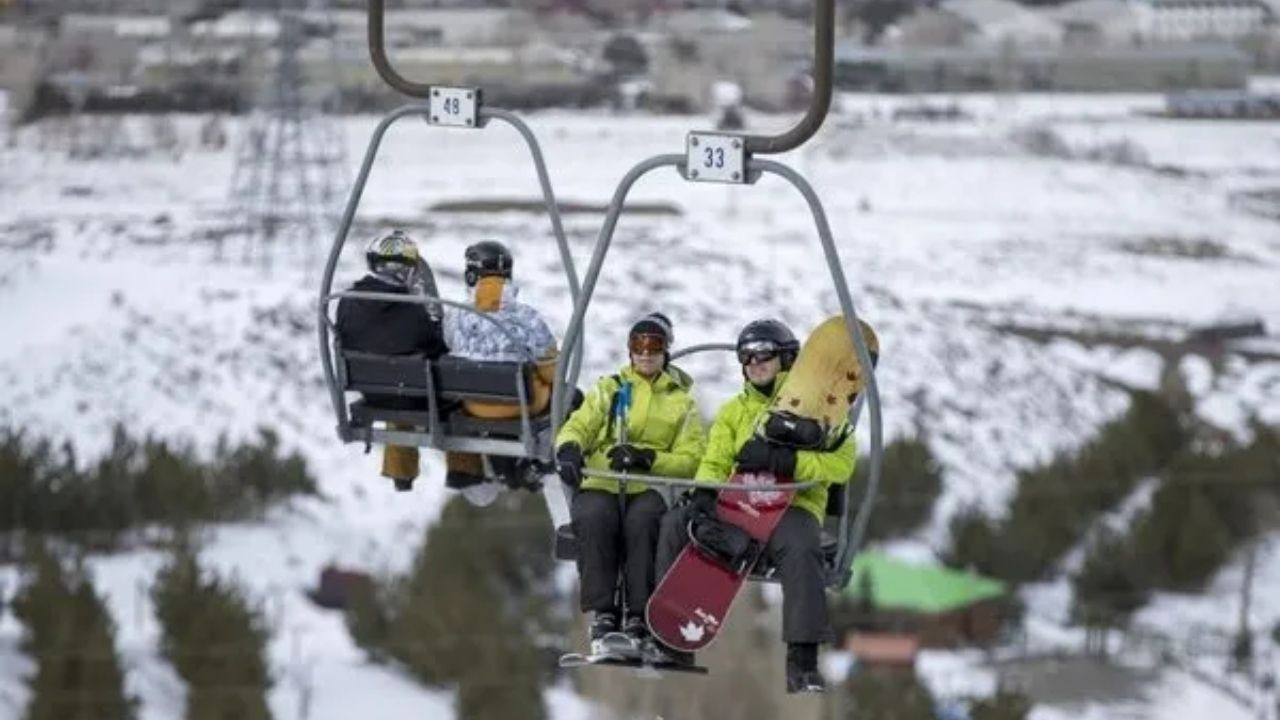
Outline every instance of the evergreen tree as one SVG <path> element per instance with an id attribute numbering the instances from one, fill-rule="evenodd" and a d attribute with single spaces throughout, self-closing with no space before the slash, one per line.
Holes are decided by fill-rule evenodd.
<path id="1" fill-rule="evenodd" d="M 1110 627 L 1123 625 L 1134 611 L 1145 605 L 1149 598 L 1148 585 L 1123 538 L 1116 533 L 1103 530 L 1090 544 L 1081 570 L 1072 579 L 1074 593 L 1072 614 L 1076 621 L 1091 627 Z"/>
<path id="2" fill-rule="evenodd" d="M 1166 469 L 1188 447 L 1190 436 L 1184 415 L 1158 396 L 1148 392 L 1135 392 L 1124 416 L 1104 426 L 1097 436 L 1075 453 L 1062 453 L 1045 465 L 1018 473 L 1018 485 L 1005 520 L 995 524 L 972 511 L 952 520 L 952 546 L 946 554 L 948 564 L 973 567 L 986 574 L 1016 582 L 1033 581 L 1043 578 L 1070 548 L 1074 546 L 1101 514 L 1109 511 L 1131 493 L 1141 479 Z"/>
<path id="3" fill-rule="evenodd" d="M 126 693 L 123 668 L 115 648 L 115 625 L 101 598 L 97 595 L 82 565 L 78 562 L 69 568 L 45 548 L 37 545 L 30 550 L 27 563 L 28 578 L 13 601 L 15 616 L 26 626 L 21 648 L 36 663 L 36 671 L 29 681 L 31 697 L 24 716 L 25 720 L 131 720 L 136 717 L 137 700 Z"/>
<path id="4" fill-rule="evenodd" d="M 159 572 L 151 594 L 163 630 L 161 646 L 162 653 L 188 685 L 186 717 L 190 720 L 268 720 L 271 716 L 265 696 L 272 684 L 265 655 L 270 634 L 260 610 L 249 603 L 243 590 L 233 583 L 203 572 L 193 551 L 184 542 L 176 548 L 168 564 Z"/>
<path id="5" fill-rule="evenodd" d="M 977 700 L 970 706 L 970 714 L 971 720 L 1026 720 L 1029 716 L 1033 705 L 1028 697 L 1020 693 L 998 689 L 995 695 Z"/>
<path id="6" fill-rule="evenodd" d="M 850 696 L 845 715 L 846 720 L 932 720 L 936 717 L 935 704 L 931 693 L 912 672 L 881 672 L 871 669 L 857 671 L 847 682 L 845 690 Z"/>
<path id="7" fill-rule="evenodd" d="M 868 538 L 880 540 L 903 536 L 913 532 L 929 519 L 935 502 L 941 492 L 943 483 L 941 468 L 926 442 L 920 438 L 907 438 L 889 443 L 885 448 L 881 482 L 868 528 Z M 862 460 L 857 468 L 860 476 L 869 471 L 869 463 Z"/>
<path id="8" fill-rule="evenodd" d="M 563 634 L 563 623 L 556 610 L 563 600 L 554 584 L 554 563 L 550 551 L 551 528 L 540 497 L 526 493 L 505 493 L 491 506 L 478 509 L 456 495 L 447 503 L 438 522 L 427 530 L 425 541 L 407 576 L 392 581 L 387 589 L 369 591 L 350 608 L 347 622 L 358 640 L 374 658 L 384 650 L 424 683 L 442 687 L 456 687 L 458 716 L 464 720 L 495 720 L 513 717 L 546 718 L 541 692 L 548 678 L 549 657 L 543 647 Z"/>

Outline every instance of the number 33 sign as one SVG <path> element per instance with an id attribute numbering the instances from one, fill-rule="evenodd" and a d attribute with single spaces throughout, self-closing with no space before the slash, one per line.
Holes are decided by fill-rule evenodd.
<path id="1" fill-rule="evenodd" d="M 704 133 L 690 133 L 687 139 L 686 176 L 689 180 L 731 183 L 743 183 L 745 171 L 745 153 L 741 136 Z"/>

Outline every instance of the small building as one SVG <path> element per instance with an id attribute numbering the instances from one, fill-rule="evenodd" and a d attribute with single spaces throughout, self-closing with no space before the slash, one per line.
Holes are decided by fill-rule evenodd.
<path id="1" fill-rule="evenodd" d="M 857 631 L 846 635 L 843 646 L 857 661 L 860 668 L 881 672 L 898 672 L 909 673 L 914 672 L 915 662 L 920 649 L 920 639 L 912 633 L 876 632 Z"/>
<path id="2" fill-rule="evenodd" d="M 678 104 L 690 109 L 704 109 L 712 103 L 712 88 L 721 82 L 732 82 L 742 89 L 744 103 L 752 106 L 775 111 L 796 105 L 796 81 L 809 71 L 813 40 L 811 27 L 803 22 L 774 13 L 760 12 L 745 16 L 723 10 L 676 10 L 653 18 L 642 37 L 649 56 L 649 75 L 655 95 L 679 100 Z"/>
<path id="3" fill-rule="evenodd" d="M 1266 32 L 1274 24 L 1274 14 L 1270 6 L 1261 0 L 1134 0 L 1133 6 L 1144 38 L 1159 42 L 1215 39 L 1234 40 Z"/>
<path id="4" fill-rule="evenodd" d="M 919 647 L 949 647 L 990 644 L 995 638 L 1001 626 L 1007 590 L 1003 582 L 939 566 L 918 565 L 898 560 L 878 551 L 859 553 L 852 566 L 852 578 L 842 595 L 856 610 L 851 627 L 846 628 L 845 645 L 863 643 L 868 650 L 895 657 L 894 653 L 912 658 Z M 915 639 L 914 647 L 904 641 L 904 635 Z M 859 635 L 871 637 L 860 641 L 853 639 Z"/>
<path id="5" fill-rule="evenodd" d="M 1075 47 L 1089 47 L 1104 46 L 1119 47 L 1141 45 L 1143 41 L 1143 28 L 1133 2 L 1126 0 L 1073 0 L 1058 6 L 1047 8 L 1042 12 L 1061 28 L 1063 45 Z"/>
<path id="6" fill-rule="evenodd" d="M 904 47 L 966 46 L 971 47 L 1028 46 L 1051 46 L 1060 43 L 1061 29 L 1053 20 L 1012 0 L 949 0 L 931 7 L 922 7 L 897 24 L 894 45 Z"/>
<path id="7" fill-rule="evenodd" d="M 1226 43 L 1189 43 L 1139 47 L 1065 46 L 1042 48 L 999 47 L 875 48 L 841 44 L 836 49 L 835 83 L 840 89 L 894 92 L 934 92 L 1019 90 L 1095 92 L 1134 91 L 1170 91 L 1186 89 L 1235 89 L 1247 86 L 1250 62 L 1240 50 Z"/>

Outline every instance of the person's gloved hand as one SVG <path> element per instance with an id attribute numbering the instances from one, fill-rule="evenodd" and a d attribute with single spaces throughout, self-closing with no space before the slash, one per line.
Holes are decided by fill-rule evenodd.
<path id="1" fill-rule="evenodd" d="M 695 513 L 705 515 L 714 516 L 718 497 L 718 493 L 714 490 L 707 488 L 695 488 L 688 493 L 688 501 L 693 508 Z"/>
<path id="2" fill-rule="evenodd" d="M 582 468 L 584 464 L 584 459 L 580 446 L 574 442 L 567 442 L 559 447 L 556 454 L 556 461 L 558 473 L 562 481 L 567 485 L 576 489 L 582 484 Z"/>
<path id="3" fill-rule="evenodd" d="M 794 478 L 796 462 L 796 452 L 794 448 L 773 444 L 761 438 L 753 437 L 739 451 L 735 459 L 739 472 L 770 472 L 779 476 Z"/>
<path id="4" fill-rule="evenodd" d="M 656 452 L 651 449 L 641 448 L 628 444 L 621 444 L 615 446 L 608 451 L 607 456 L 610 460 L 610 468 L 617 472 L 640 471 L 647 471 L 651 468 L 656 457 Z"/>

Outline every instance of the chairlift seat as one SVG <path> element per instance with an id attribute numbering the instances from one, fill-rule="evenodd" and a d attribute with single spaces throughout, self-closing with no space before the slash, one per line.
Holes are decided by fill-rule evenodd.
<path id="1" fill-rule="evenodd" d="M 486 419 L 472 416 L 463 411 L 460 401 L 467 400 L 520 407 L 522 391 L 526 399 L 532 397 L 534 368 L 531 363 L 516 361 L 482 361 L 446 355 L 433 361 L 422 355 L 389 356 L 339 349 L 339 376 L 344 390 L 362 393 L 365 397 L 349 405 L 351 426 L 369 430 L 377 421 L 426 430 L 431 424 L 430 399 L 434 391 L 437 398 L 439 432 L 445 435 L 480 438 L 523 439 L 521 418 Z M 530 429 L 535 435 L 550 428 L 550 413 L 544 410 L 542 414 L 530 417 Z"/>
<path id="2" fill-rule="evenodd" d="M 534 368 L 531 363 L 520 361 L 483 361 L 446 355 L 435 362 L 438 373 L 437 390 L 442 398 L 476 401 L 519 406 L 522 394 L 526 401 L 533 398 L 533 378 Z"/>

